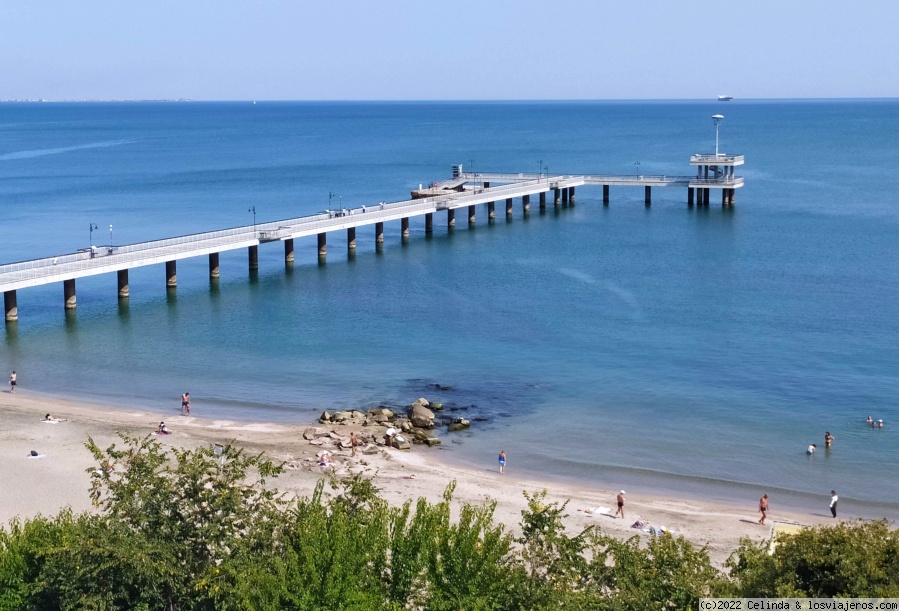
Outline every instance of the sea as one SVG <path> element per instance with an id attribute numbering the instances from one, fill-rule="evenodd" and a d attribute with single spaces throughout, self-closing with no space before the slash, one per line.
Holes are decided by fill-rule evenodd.
<path id="1" fill-rule="evenodd" d="M 18 290 L 19 321 L 0 330 L 0 369 L 18 371 L 21 391 L 160 413 L 176 429 L 180 394 L 190 391 L 195 414 L 218 420 L 311 423 L 325 410 L 407 405 L 419 397 L 444 403 L 444 413 L 473 420 L 469 431 L 441 434 L 442 446 L 424 450 L 447 462 L 493 471 L 499 450 L 507 451 L 509 475 L 743 503 L 752 517 L 758 497 L 768 492 L 772 508 L 788 506 L 827 516 L 831 488 L 838 491 L 843 515 L 899 519 L 899 199 L 894 180 L 899 162 L 899 100 L 739 100 L 709 101 L 435 102 L 228 102 L 0 103 L 0 264 L 57 255 L 88 247 L 131 243 L 409 198 L 411 189 L 450 178 L 453 164 L 467 171 L 689 175 L 691 154 L 715 152 L 714 113 L 725 115 L 719 126 L 719 151 L 746 155 L 733 208 L 723 208 L 714 192 L 709 208 L 688 208 L 686 188 L 654 188 L 648 208 L 641 188 L 612 187 L 608 207 L 598 187 L 578 187 L 574 207 L 523 210 L 519 199 L 508 222 L 501 201 L 493 224 L 481 205 L 474 228 L 459 214 L 453 232 L 439 213 L 431 236 L 417 217 L 405 242 L 398 222 L 386 224 L 384 248 L 376 248 L 373 229 L 359 229 L 355 256 L 348 255 L 344 233 L 329 233 L 327 262 L 319 263 L 315 238 L 296 240 L 296 264 L 287 268 L 280 243 L 261 245 L 259 273 L 249 272 L 246 251 L 222 253 L 220 281 L 209 281 L 206 257 L 178 261 L 178 289 L 166 290 L 163 265 L 130 270 L 130 300 L 117 300 L 115 274 L 77 280 L 77 312 L 65 313 L 61 285 Z M 866 425 L 868 415 L 885 422 L 881 430 Z M 823 447 L 826 430 L 836 438 L 831 450 Z"/>

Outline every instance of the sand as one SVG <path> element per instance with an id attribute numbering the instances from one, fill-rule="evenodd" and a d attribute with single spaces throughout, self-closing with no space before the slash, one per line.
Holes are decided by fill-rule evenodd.
<path id="1" fill-rule="evenodd" d="M 455 501 L 477 503 L 489 498 L 497 502 L 496 518 L 515 532 L 527 502 L 521 491 L 537 492 L 546 488 L 550 501 L 569 501 L 567 524 L 572 534 L 589 525 L 599 525 L 605 532 L 622 538 L 650 536 L 629 526 L 638 520 L 657 527 L 663 526 L 699 545 L 706 546 L 714 563 L 720 568 L 743 536 L 756 540 L 768 539 L 773 523 L 810 525 L 835 523 L 830 518 L 803 513 L 778 511 L 776 497 L 770 499 L 771 510 L 765 525 L 759 525 L 756 502 L 727 504 L 660 494 L 626 494 L 626 520 L 585 511 L 597 507 L 615 508 L 616 491 L 522 477 L 515 474 L 514 457 L 510 457 L 504 476 L 491 469 L 475 470 L 441 463 L 436 450 L 420 445 L 407 452 L 375 446 L 353 458 L 347 450 L 303 440 L 303 431 L 316 425 L 348 438 L 351 427 L 335 425 L 248 423 L 180 416 L 175 412 L 164 419 L 171 434 L 157 437 L 165 445 L 188 448 L 215 443 L 231 443 L 285 462 L 287 471 L 273 482 L 279 489 L 302 496 L 310 495 L 317 481 L 330 475 L 360 472 L 373 476 L 385 499 L 400 504 L 408 499 L 439 500 L 447 484 L 456 480 Z M 5 525 L 12 519 L 55 514 L 67 505 L 76 511 L 92 511 L 88 496 L 89 480 L 87 470 L 95 465 L 84 444 L 89 435 L 103 448 L 118 440 L 117 431 L 142 435 L 153 433 L 161 418 L 159 413 L 111 408 L 29 394 L 21 389 L 14 394 L 0 391 L 0 522 Z M 315 457 L 324 447 L 331 450 L 335 461 L 331 467 L 318 467 Z M 47 412 L 64 421 L 52 424 L 41 421 Z M 29 457 L 32 449 L 44 455 L 38 458 Z"/>

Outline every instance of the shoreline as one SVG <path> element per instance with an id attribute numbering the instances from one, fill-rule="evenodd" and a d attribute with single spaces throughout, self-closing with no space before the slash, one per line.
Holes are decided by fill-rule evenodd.
<path id="1" fill-rule="evenodd" d="M 453 504 L 478 503 L 489 498 L 497 502 L 496 520 L 515 533 L 526 502 L 522 493 L 547 489 L 549 501 L 568 502 L 566 524 L 573 533 L 593 524 L 618 537 L 649 536 L 629 526 L 638 520 L 655 527 L 664 527 L 700 546 L 706 546 L 715 565 L 721 566 L 744 535 L 758 541 L 769 538 L 771 523 L 786 523 L 810 526 L 835 523 L 822 504 L 820 512 L 797 511 L 783 506 L 776 494 L 770 494 L 772 510 L 765 525 L 759 525 L 755 501 L 747 504 L 698 498 L 651 489 L 628 492 L 624 520 L 584 511 L 596 507 L 614 509 L 616 490 L 595 485 L 516 472 L 511 461 L 505 474 L 442 460 L 439 453 L 418 445 L 408 452 L 376 446 L 361 446 L 356 458 L 350 457 L 350 450 L 332 446 L 362 427 L 242 422 L 173 414 L 165 420 L 172 434 L 158 438 L 162 445 L 189 448 L 212 443 L 232 443 L 252 451 L 261 451 L 285 464 L 285 471 L 272 486 L 294 495 L 308 496 L 321 478 L 359 473 L 372 477 L 386 500 L 397 504 L 422 497 L 437 501 L 450 481 L 457 481 Z M 0 391 L 0 411 L 5 425 L 0 433 L 1 487 L 14 492 L 0 499 L 0 521 L 5 527 L 13 517 L 29 518 L 39 514 L 54 515 L 68 505 L 76 512 L 92 510 L 87 492 L 93 459 L 83 445 L 89 435 L 103 448 L 116 441 L 118 430 L 138 435 L 151 434 L 163 416 L 152 410 L 111 408 L 65 399 L 50 399 L 19 390 L 16 394 Z M 315 456 L 324 446 L 334 453 L 334 465 L 330 468 L 317 467 Z M 316 428 L 337 433 L 310 440 L 302 438 L 304 433 Z M 65 421 L 54 424 L 40 422 L 47 412 Z M 41 458 L 29 458 L 32 449 L 46 455 Z M 383 431 L 377 427 L 366 427 L 363 431 Z"/>

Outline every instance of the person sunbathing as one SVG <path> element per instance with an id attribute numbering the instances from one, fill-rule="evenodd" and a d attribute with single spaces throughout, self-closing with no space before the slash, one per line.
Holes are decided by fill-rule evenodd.
<path id="1" fill-rule="evenodd" d="M 170 431 L 167 430 L 166 425 L 164 421 L 163 421 L 161 422 L 160 422 L 155 432 L 158 435 L 169 435 Z"/>
<path id="2" fill-rule="evenodd" d="M 50 413 L 47 413 L 42 421 L 42 422 L 55 423 L 66 421 L 63 419 L 52 417 Z"/>

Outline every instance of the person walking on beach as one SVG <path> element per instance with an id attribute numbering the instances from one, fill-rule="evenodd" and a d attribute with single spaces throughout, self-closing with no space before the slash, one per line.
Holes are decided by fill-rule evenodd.
<path id="1" fill-rule="evenodd" d="M 358 439 L 355 432 L 351 432 L 350 437 L 351 452 L 351 456 L 356 456 L 356 450 L 358 443 Z"/>
<path id="2" fill-rule="evenodd" d="M 190 415 L 190 395 L 187 391 L 181 395 L 181 415 Z"/>
<path id="3" fill-rule="evenodd" d="M 499 473 L 504 474 L 506 458 L 505 450 L 503 448 L 499 454 L 498 458 L 499 466 Z"/>
<path id="4" fill-rule="evenodd" d="M 825 446 L 826 448 L 830 448 L 833 442 L 834 438 L 829 432 L 826 432 L 824 437 L 825 441 Z"/>
<path id="5" fill-rule="evenodd" d="M 837 510 L 838 496 L 835 490 L 832 490 L 831 492 L 832 498 L 831 496 L 830 508 L 833 518 L 837 518 Z"/>
<path id="6" fill-rule="evenodd" d="M 613 518 L 618 516 L 620 514 L 622 519 L 626 518 L 625 517 L 624 512 L 625 495 L 625 491 L 621 490 L 616 498 L 617 505 L 617 509 L 615 514 Z"/>
<path id="7" fill-rule="evenodd" d="M 17 384 L 17 374 L 15 370 L 10 374 L 9 380 L 10 386 L 10 393 L 15 393 L 16 388 Z"/>
<path id="8" fill-rule="evenodd" d="M 758 510 L 761 514 L 761 518 L 758 523 L 764 525 L 767 516 L 768 506 L 768 495 L 764 494 L 761 498 L 759 502 L 759 508 Z"/>

